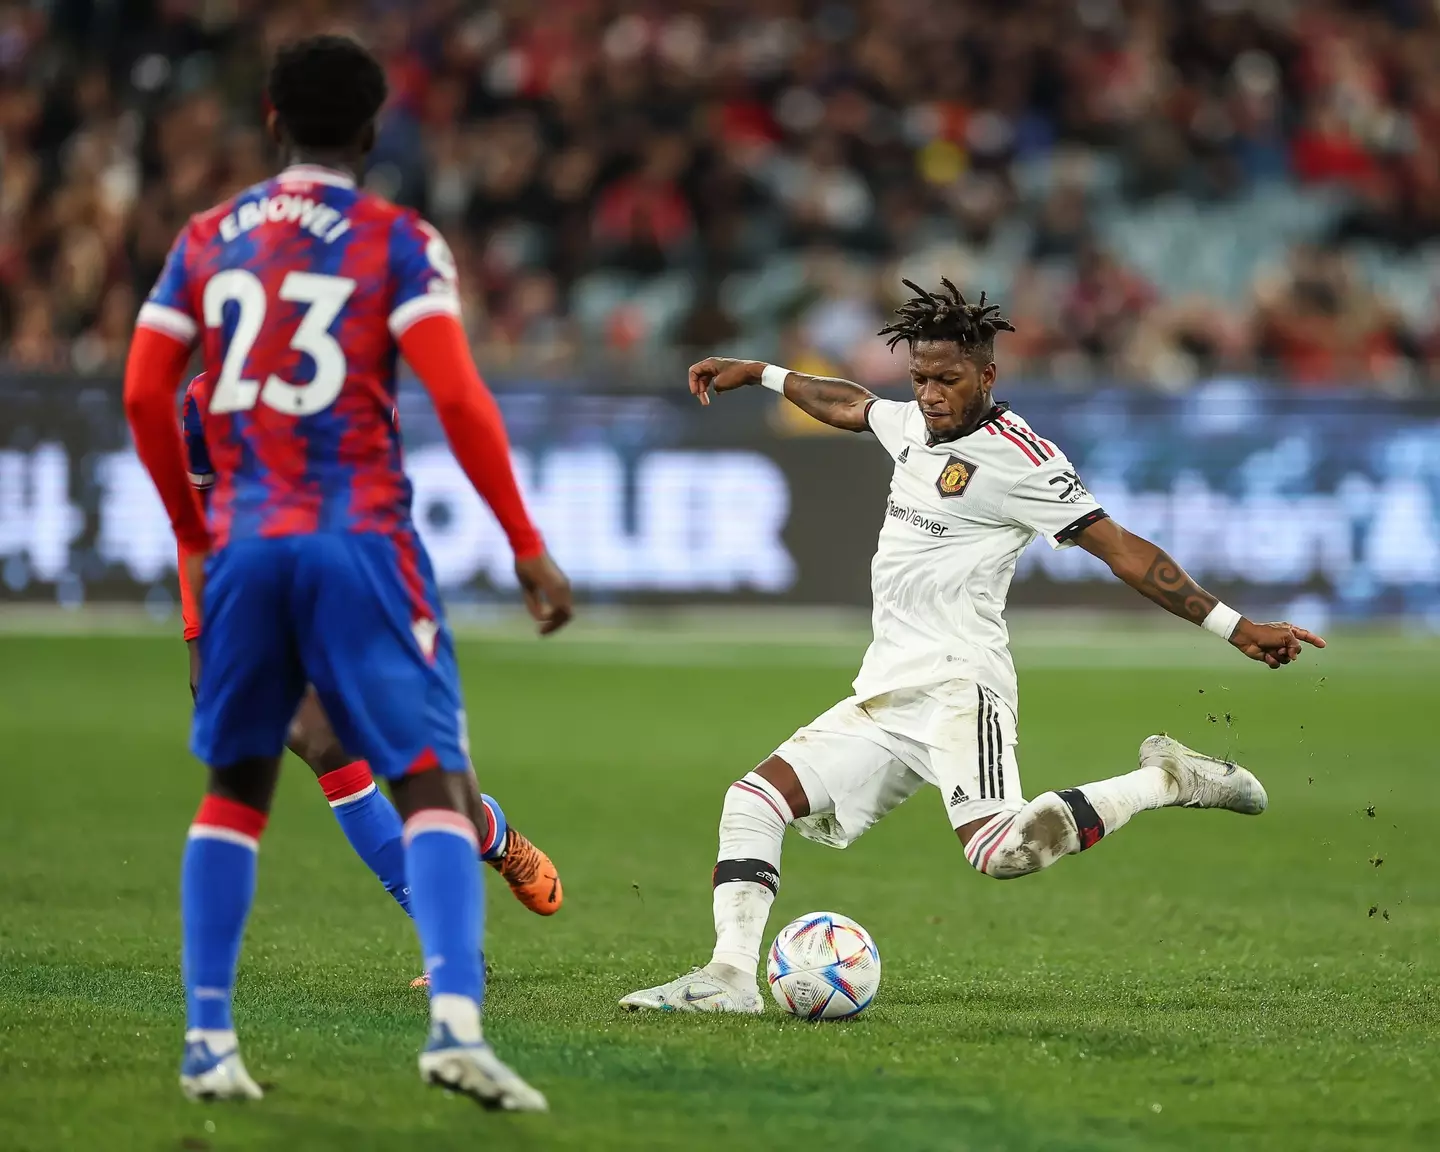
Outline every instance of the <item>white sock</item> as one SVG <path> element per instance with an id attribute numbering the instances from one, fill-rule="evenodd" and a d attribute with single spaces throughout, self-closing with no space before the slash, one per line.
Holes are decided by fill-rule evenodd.
<path id="1" fill-rule="evenodd" d="M 1123 775 L 1083 785 L 1079 789 L 1088 800 L 1100 818 L 1106 834 L 1114 833 L 1138 812 L 1161 807 L 1174 803 L 1178 797 L 1178 787 L 1171 776 L 1158 767 L 1150 766 L 1141 768 Z"/>
<path id="2" fill-rule="evenodd" d="M 194 1028 L 186 1030 L 185 1039 L 187 1044 L 204 1042 L 212 1053 L 222 1055 L 238 1048 L 237 1033 L 232 1029 L 223 1030 Z"/>
<path id="3" fill-rule="evenodd" d="M 431 1022 L 448 1026 L 453 1036 L 462 1044 L 478 1043 L 482 1038 L 479 1004 L 468 996 L 456 994 L 436 994 L 431 997 Z"/>
<path id="4" fill-rule="evenodd" d="M 793 817 L 788 804 L 775 787 L 752 771 L 727 790 L 720 823 L 718 860 L 713 877 L 713 907 L 716 943 L 710 966 L 724 966 L 726 970 L 719 974 L 753 987 L 768 915 L 778 887 L 780 855 L 785 828 Z"/>

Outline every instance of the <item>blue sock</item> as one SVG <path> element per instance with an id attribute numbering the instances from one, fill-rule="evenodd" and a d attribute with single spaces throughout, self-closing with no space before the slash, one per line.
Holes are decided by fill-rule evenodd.
<path id="1" fill-rule="evenodd" d="M 182 865 L 181 890 L 182 934 L 182 974 L 187 996 L 187 1029 L 232 1031 L 231 999 L 246 921 L 256 887 L 258 840 L 268 818 L 260 811 L 218 796 L 206 795 L 190 828 Z"/>
<path id="2" fill-rule="evenodd" d="M 496 860 L 503 856 L 507 846 L 508 834 L 508 824 L 503 811 L 496 800 L 487 794 L 482 794 L 482 801 L 490 816 L 490 834 L 482 846 L 481 859 L 488 862 Z"/>
<path id="3" fill-rule="evenodd" d="M 479 1007 L 484 994 L 483 937 L 483 895 L 474 825 L 467 818 L 453 811 L 431 808 L 417 812 L 405 823 L 405 866 L 411 889 L 411 908 L 422 949 L 424 967 L 430 975 L 431 996 L 461 997 Z"/>
<path id="4" fill-rule="evenodd" d="M 406 882 L 405 859 L 402 822 L 392 803 L 377 786 L 366 762 L 361 760 L 318 777 L 319 782 L 350 845 L 406 912 L 410 913 L 410 890 Z"/>

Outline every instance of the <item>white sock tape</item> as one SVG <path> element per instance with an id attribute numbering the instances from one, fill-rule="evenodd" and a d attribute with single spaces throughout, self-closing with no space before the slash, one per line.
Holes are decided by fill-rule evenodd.
<path id="1" fill-rule="evenodd" d="M 762 386 L 784 396 L 784 384 L 790 370 L 781 366 L 768 363 L 763 370 L 760 382 Z"/>
<path id="2" fill-rule="evenodd" d="M 1216 606 L 1211 610 L 1201 625 L 1206 631 L 1213 633 L 1228 641 L 1231 638 L 1243 615 L 1221 602 L 1217 602 Z"/>

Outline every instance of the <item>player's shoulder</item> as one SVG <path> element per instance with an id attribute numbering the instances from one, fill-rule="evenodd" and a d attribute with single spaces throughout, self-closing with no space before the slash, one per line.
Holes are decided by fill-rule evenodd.
<path id="1" fill-rule="evenodd" d="M 970 437 L 993 460 L 998 463 L 1008 472 L 1014 472 L 1020 476 L 1035 470 L 1047 470 L 1066 463 L 1065 455 L 1057 444 L 1041 435 L 1020 415 L 1003 403 L 998 404 Z"/>
<path id="2" fill-rule="evenodd" d="M 202 247 L 218 239 L 222 241 L 228 238 L 228 229 L 225 222 L 233 219 L 238 206 L 247 201 L 258 199 L 272 182 L 273 178 L 247 187 L 209 208 L 191 215 L 181 232 L 181 236 L 198 247 Z"/>
<path id="3" fill-rule="evenodd" d="M 370 225 L 387 234 L 411 234 L 423 237 L 429 226 L 417 209 L 397 204 L 376 193 L 360 188 L 347 212 L 353 221 Z"/>
<path id="4" fill-rule="evenodd" d="M 219 233 L 222 221 L 232 212 L 238 197 L 233 196 L 210 208 L 193 214 L 189 217 L 180 234 L 194 242 L 203 243 L 208 241 Z"/>
<path id="5" fill-rule="evenodd" d="M 414 209 L 397 204 L 376 193 L 362 188 L 357 190 L 354 202 L 350 210 L 351 216 L 365 218 L 381 224 L 399 224 L 411 225 L 420 219 L 419 213 Z"/>
<path id="6" fill-rule="evenodd" d="M 187 405 L 193 404 L 203 409 L 208 400 L 210 381 L 208 374 L 204 372 L 199 372 L 187 384 L 184 397 Z"/>
<path id="7" fill-rule="evenodd" d="M 917 436 L 923 440 L 925 433 L 924 421 L 920 414 L 918 403 L 914 400 L 893 400 L 880 397 L 875 397 L 867 402 L 865 413 L 866 420 L 873 428 L 876 421 L 884 421 L 887 425 L 900 431 L 907 439 Z"/>

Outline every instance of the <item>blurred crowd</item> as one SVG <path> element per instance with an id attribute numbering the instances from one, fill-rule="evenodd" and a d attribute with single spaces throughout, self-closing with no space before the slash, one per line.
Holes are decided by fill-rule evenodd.
<path id="1" fill-rule="evenodd" d="M 1006 370 L 1072 382 L 1121 377 L 1169 389 L 1222 373 L 1274 373 L 1306 388 L 1362 383 L 1404 390 L 1440 378 L 1440 16 L 1430 0 L 938 0 L 376 0 L 363 4 L 297 0 L 51 0 L 0 5 L 0 330 L 9 363 L 28 369 L 104 370 L 122 362 L 135 312 L 184 218 L 272 172 L 275 159 L 262 130 L 265 63 L 279 43 L 311 31 L 351 30 L 383 57 L 393 88 L 368 184 L 424 211 L 453 242 L 481 364 L 557 368 L 603 360 L 638 371 L 675 345 L 727 351 L 880 381 L 901 378 L 904 365 L 873 338 L 908 277 L 932 284 L 942 275 L 1002 303 L 1019 331 L 1003 341 Z"/>

